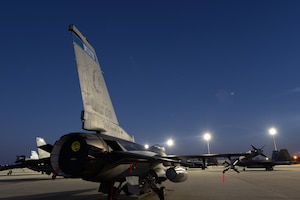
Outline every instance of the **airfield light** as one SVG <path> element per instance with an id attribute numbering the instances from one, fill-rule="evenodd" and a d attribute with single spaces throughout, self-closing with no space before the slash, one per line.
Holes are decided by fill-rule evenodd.
<path id="1" fill-rule="evenodd" d="M 295 154 L 293 157 L 294 161 L 297 161 L 298 159 L 298 158 Z"/>
<path id="2" fill-rule="evenodd" d="M 168 139 L 166 143 L 168 145 L 166 146 L 170 146 L 169 147 L 174 145 L 174 143 L 173 139 Z"/>
<path id="3" fill-rule="evenodd" d="M 269 131 L 269 132 L 271 135 L 275 135 L 277 132 L 278 131 L 274 128 L 270 128 Z"/>
<path id="4" fill-rule="evenodd" d="M 204 140 L 207 142 L 208 154 L 210 154 L 209 140 L 211 139 L 211 134 L 209 133 L 205 133 L 203 136 Z"/>
<path id="5" fill-rule="evenodd" d="M 275 139 L 275 135 L 277 134 L 277 130 L 276 129 L 272 127 L 272 128 L 269 129 L 269 134 L 272 135 L 273 139 L 274 147 L 274 151 L 277 151 L 277 147 Z"/>
<path id="6" fill-rule="evenodd" d="M 149 149 L 149 145 L 147 144 L 145 144 L 144 147 L 145 149 Z"/>

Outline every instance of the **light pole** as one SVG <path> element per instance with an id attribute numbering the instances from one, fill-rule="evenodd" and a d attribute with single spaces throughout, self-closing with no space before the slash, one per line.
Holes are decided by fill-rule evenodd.
<path id="1" fill-rule="evenodd" d="M 270 128 L 269 130 L 269 134 L 272 135 L 274 144 L 274 151 L 277 151 L 277 147 L 275 139 L 275 135 L 277 134 L 277 130 L 274 128 Z"/>
<path id="2" fill-rule="evenodd" d="M 203 137 L 206 142 L 207 142 L 208 154 L 210 154 L 209 140 L 211 139 L 211 134 L 209 133 L 205 133 Z"/>

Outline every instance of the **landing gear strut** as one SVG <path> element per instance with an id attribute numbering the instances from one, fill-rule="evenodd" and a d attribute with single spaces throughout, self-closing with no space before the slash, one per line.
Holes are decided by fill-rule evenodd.
<path id="1" fill-rule="evenodd" d="M 119 195 L 121 191 L 120 186 L 121 186 L 121 182 L 120 185 L 117 187 L 115 187 L 113 183 L 112 183 L 110 187 L 110 190 L 108 194 L 108 200 L 117 200 L 117 198 Z"/>
<path id="2" fill-rule="evenodd" d="M 160 187 L 158 187 L 158 184 L 162 184 L 161 183 L 163 180 L 160 181 L 158 177 L 154 175 L 153 177 L 153 175 L 149 175 L 148 180 L 147 180 L 149 183 L 152 190 L 158 195 L 159 199 L 160 200 L 165 200 L 165 198 L 166 190 L 164 186 Z"/>
<path id="3" fill-rule="evenodd" d="M 127 182 L 120 182 L 118 186 L 116 187 L 114 182 L 104 182 L 106 183 L 101 183 L 98 191 L 99 192 L 107 193 L 108 195 L 108 200 L 118 200 L 118 198 L 117 198 L 124 187 L 126 183 Z"/>
<path id="4" fill-rule="evenodd" d="M 165 200 L 165 187 L 162 186 L 162 187 L 159 188 L 159 187 L 152 188 L 152 189 L 158 196 L 160 200 Z"/>

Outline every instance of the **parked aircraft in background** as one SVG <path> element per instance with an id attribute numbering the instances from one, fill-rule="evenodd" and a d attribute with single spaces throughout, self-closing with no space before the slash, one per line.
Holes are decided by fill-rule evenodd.
<path id="1" fill-rule="evenodd" d="M 196 158 L 188 159 L 185 161 L 189 164 L 190 164 L 189 168 L 202 168 L 203 170 L 207 168 L 209 166 L 218 166 L 219 164 L 217 157 L 210 157 L 212 158 L 200 159 Z"/>
<path id="2" fill-rule="evenodd" d="M 236 171 L 236 172 L 240 172 L 236 169 L 236 165 L 237 166 L 243 167 L 244 172 L 246 168 L 264 168 L 269 171 L 273 170 L 274 165 L 288 165 L 292 164 L 292 159 L 290 155 L 287 150 L 288 149 L 282 149 L 279 151 L 273 151 L 272 154 L 272 159 L 270 160 L 263 152 L 263 147 L 259 149 L 255 147 L 252 145 L 253 150 L 251 154 L 247 156 L 243 156 L 233 159 L 233 160 L 229 158 L 229 162 L 225 161 L 224 164 L 228 166 L 227 167 L 223 172 L 225 172 L 230 169 L 232 169 Z M 266 159 L 259 159 L 258 155 L 259 156 L 261 156 L 265 158 Z"/>
<path id="3" fill-rule="evenodd" d="M 273 151 L 272 155 L 272 159 L 257 159 L 253 158 L 245 160 L 243 160 L 237 163 L 236 166 L 240 166 L 243 167 L 244 172 L 246 168 L 264 168 L 268 171 L 272 171 L 274 166 L 279 165 L 289 165 L 292 163 L 292 159 L 287 149 L 282 149 L 278 152 L 279 151 Z"/>
<path id="4" fill-rule="evenodd" d="M 15 162 L 15 164 L 9 165 L 1 165 L 0 167 L 0 171 L 7 170 L 9 170 L 17 168 L 28 168 L 38 172 L 46 173 L 47 174 L 51 174 L 53 171 L 50 164 L 50 153 L 40 148 L 42 147 L 46 148 L 52 145 L 47 144 L 44 139 L 40 137 L 36 137 L 36 141 L 38 150 L 38 154 L 36 151 L 31 151 L 31 156 L 28 158 L 24 155 L 17 156 L 17 158 Z M 9 175 L 11 174 L 10 172 Z"/>
<path id="5" fill-rule="evenodd" d="M 251 145 L 252 149 L 242 154 L 241 153 L 218 154 L 202 154 L 207 156 L 201 158 L 201 155 L 197 155 L 192 159 L 187 159 L 189 160 L 185 161 L 191 165 L 190 167 L 199 167 L 203 169 L 207 168 L 207 166 L 219 165 L 220 161 L 217 160 L 217 157 L 221 157 L 226 158 L 230 161 L 229 163 L 226 159 L 222 164 L 228 165 L 227 166 L 227 168 L 222 172 L 224 173 L 230 169 L 235 170 L 233 171 L 239 172 L 235 167 L 239 162 L 243 162 L 244 161 L 249 160 L 259 155 L 266 157 L 263 153 L 262 149 L 259 149 Z M 183 155 L 180 158 L 184 159 Z"/>

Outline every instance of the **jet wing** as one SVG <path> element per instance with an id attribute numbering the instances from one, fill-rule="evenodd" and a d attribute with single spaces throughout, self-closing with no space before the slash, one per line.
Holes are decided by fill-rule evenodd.
<path id="1" fill-rule="evenodd" d="M 39 172 L 44 172 L 47 174 L 51 174 L 53 171 L 51 167 L 50 160 L 49 158 L 43 158 L 45 159 L 40 159 L 34 160 L 36 159 L 29 160 L 19 161 L 20 163 L 9 165 L 1 165 L 0 167 L 0 171 L 13 169 L 20 168 L 26 168 Z"/>
<path id="2" fill-rule="evenodd" d="M 117 163 L 128 164 L 134 162 L 143 162 L 158 163 L 162 163 L 166 165 L 170 164 L 179 164 L 187 167 L 191 166 L 191 164 L 185 160 L 192 159 L 201 159 L 222 157 L 227 158 L 250 155 L 248 154 L 250 153 L 241 153 L 219 154 L 209 154 L 187 155 L 170 155 L 162 156 L 154 152 L 148 151 L 113 151 L 109 154 L 115 158 L 119 158 Z"/>
<path id="3" fill-rule="evenodd" d="M 12 165 L 1 165 L 0 167 L 0 171 L 8 170 L 18 168 L 22 168 L 26 167 L 22 164 L 14 164 Z"/>
<path id="4" fill-rule="evenodd" d="M 218 158 L 216 157 L 222 158 L 220 157 L 227 158 L 242 156 L 246 156 L 251 154 L 249 153 L 245 152 L 247 153 L 235 153 L 219 154 L 206 154 L 190 155 L 168 155 L 163 157 L 169 159 L 181 160 L 197 158 L 199 159 L 212 158 Z"/>
<path id="5" fill-rule="evenodd" d="M 237 157 L 250 155 L 251 154 L 247 152 L 245 153 L 236 153 L 218 154 L 207 154 L 189 155 L 170 155 L 164 156 L 164 158 L 173 160 L 183 166 L 188 167 L 192 167 L 194 166 L 193 162 L 189 161 L 192 159 L 198 159 L 203 161 L 202 169 L 205 169 L 205 161 L 211 158 L 228 158 L 230 161 L 232 157 Z"/>

